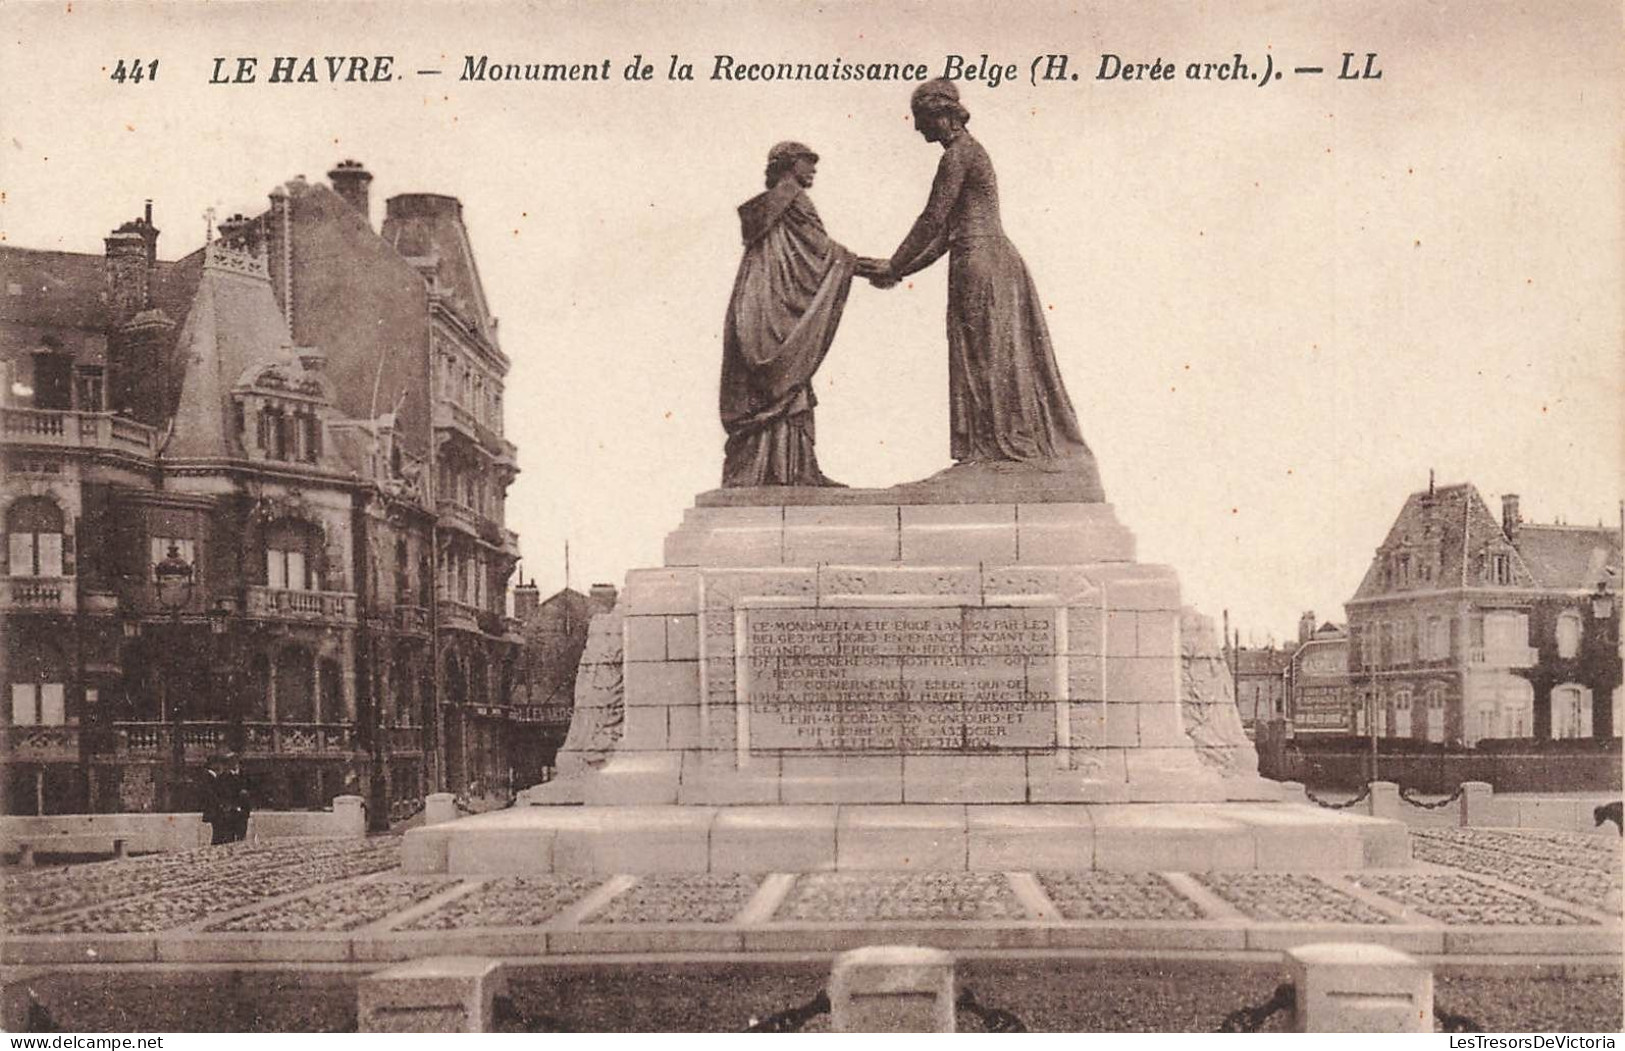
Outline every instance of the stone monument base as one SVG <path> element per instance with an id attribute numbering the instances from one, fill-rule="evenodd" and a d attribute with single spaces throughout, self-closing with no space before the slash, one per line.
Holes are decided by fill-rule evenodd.
<path id="1" fill-rule="evenodd" d="M 1403 867 L 1411 863 L 1408 833 L 1402 823 L 1290 803 L 1183 803 L 1175 804 L 861 805 L 695 806 L 523 806 L 413 830 L 405 836 L 403 867 L 407 872 L 463 875 L 546 874 L 742 873 L 840 871 L 1079 871 L 1300 871 Z"/>

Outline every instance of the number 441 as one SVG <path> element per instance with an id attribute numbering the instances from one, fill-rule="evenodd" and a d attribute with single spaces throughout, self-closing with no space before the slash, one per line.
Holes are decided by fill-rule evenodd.
<path id="1" fill-rule="evenodd" d="M 120 83 L 139 83 L 145 80 L 155 80 L 158 74 L 159 60 L 142 61 L 138 60 L 128 61 L 120 59 L 110 77 L 112 81 Z"/>

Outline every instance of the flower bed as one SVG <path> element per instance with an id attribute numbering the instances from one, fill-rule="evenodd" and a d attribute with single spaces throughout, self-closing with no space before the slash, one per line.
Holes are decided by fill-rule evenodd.
<path id="1" fill-rule="evenodd" d="M 1046 893 L 1065 918 L 1071 920 L 1158 920 L 1203 919 L 1203 913 L 1193 902 L 1181 895 L 1159 875 L 1152 873 L 1093 872 L 1039 873 L 1038 878 Z"/>
<path id="2" fill-rule="evenodd" d="M 873 873 L 819 873 L 800 876 L 774 916 L 775 921 L 834 922 L 1027 919 L 1027 914 L 1013 894 L 1005 877 L 998 873 L 947 872 L 911 874 Z"/>
<path id="3" fill-rule="evenodd" d="M 1583 925 L 1592 922 L 1563 911 L 1548 907 L 1535 900 L 1514 894 L 1468 876 L 1452 874 L 1446 875 L 1363 873 L 1349 877 L 1351 881 L 1431 917 L 1450 924 L 1522 926 L 1562 926 Z"/>
<path id="4" fill-rule="evenodd" d="M 103 898 L 90 906 L 42 918 L 21 927 L 25 933 L 124 933 L 153 932 L 189 925 L 213 913 L 229 912 L 254 902 L 397 867 L 399 859 L 398 843 L 392 840 L 371 844 L 354 842 L 338 848 L 319 847 L 311 859 L 299 854 L 294 844 L 281 847 L 295 852 L 291 855 L 274 854 L 268 859 L 247 858 L 215 864 L 199 863 L 188 877 L 164 883 L 161 889 L 138 896 L 126 896 L 122 878 L 115 872 Z"/>
<path id="5" fill-rule="evenodd" d="M 1490 876 L 1578 905 L 1607 912 L 1619 912 L 1621 899 L 1621 881 L 1618 876 L 1581 868 L 1535 862 L 1496 852 L 1437 842 L 1417 841 L 1413 846 L 1415 859 Z"/>
<path id="6" fill-rule="evenodd" d="M 748 903 L 760 884 L 760 877 L 745 875 L 697 875 L 645 876 L 587 919 L 591 923 L 724 923 L 733 919 Z"/>
<path id="7" fill-rule="evenodd" d="M 1324 883 L 1311 875 L 1249 872 L 1199 874 L 1195 877 L 1217 895 L 1251 918 L 1268 921 L 1369 924 L 1383 924 L 1391 922 L 1387 916 L 1367 904 Z"/>
<path id="8" fill-rule="evenodd" d="M 485 927 L 538 926 L 549 922 L 560 912 L 575 903 L 600 884 L 601 880 L 564 876 L 536 876 L 493 879 L 401 928 L 409 930 L 442 930 Z"/>
<path id="9" fill-rule="evenodd" d="M 361 927 L 407 908 L 452 885 L 454 880 L 392 877 L 378 880 L 355 881 L 332 887 L 325 887 L 255 912 L 219 922 L 205 929 L 212 931 L 254 932 L 345 931 Z"/>

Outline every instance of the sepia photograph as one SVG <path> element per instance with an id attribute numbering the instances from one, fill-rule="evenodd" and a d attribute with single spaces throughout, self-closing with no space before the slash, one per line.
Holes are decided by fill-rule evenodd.
<path id="1" fill-rule="evenodd" d="M 1604 1049 L 1625 1029 L 1625 688 L 1625 13 L 1617 3 L 1413 0 L 829 0 L 11 1 L 0 13 L 0 1028 L 11 1034 L 126 1034 L 144 1048 L 197 1033 L 1528 1033 Z"/>

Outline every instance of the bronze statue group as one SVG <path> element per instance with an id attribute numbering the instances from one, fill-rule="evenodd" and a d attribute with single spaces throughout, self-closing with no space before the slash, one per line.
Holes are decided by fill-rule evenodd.
<path id="1" fill-rule="evenodd" d="M 921 84 L 912 95 L 913 126 L 927 142 L 941 145 L 943 152 L 926 206 L 889 259 L 858 257 L 828 236 L 807 193 L 815 178 L 818 156 L 802 143 L 781 142 L 769 151 L 765 191 L 739 207 L 744 251 L 725 320 L 720 412 L 727 436 L 722 480 L 725 487 L 839 485 L 822 474 L 815 455 L 812 378 L 832 344 L 854 276 L 883 289 L 949 255 L 947 319 L 951 457 L 959 464 L 1017 464 L 1043 470 L 1093 470 L 1093 460 L 1059 373 L 1040 298 L 1020 254 L 1003 233 L 994 167 L 985 149 L 965 130 L 970 116 L 951 81 L 939 79 Z"/>

